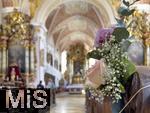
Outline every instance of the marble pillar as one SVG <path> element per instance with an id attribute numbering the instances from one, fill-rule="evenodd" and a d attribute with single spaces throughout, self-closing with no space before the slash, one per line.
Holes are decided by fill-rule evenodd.
<path id="1" fill-rule="evenodd" d="M 150 66 L 150 39 L 148 39 L 145 43 L 145 50 L 144 55 L 145 53 L 144 57 L 145 55 L 145 64 L 146 66 Z"/>
<path id="2" fill-rule="evenodd" d="M 35 73 L 35 61 L 34 52 L 34 48 L 33 44 L 30 48 L 30 73 L 34 75 Z"/>
<path id="3" fill-rule="evenodd" d="M 25 47 L 25 64 L 26 66 L 25 65 L 26 69 L 26 74 L 29 74 L 29 47 L 27 47 L 29 46 Z"/>
<path id="4" fill-rule="evenodd" d="M 74 70 L 73 61 L 71 59 L 69 62 L 69 66 L 70 70 L 69 68 L 70 72 L 69 71 L 70 78 L 70 83 L 72 83 L 72 78 L 74 74 Z"/>
<path id="5" fill-rule="evenodd" d="M 34 34 L 33 38 L 34 38 L 35 43 L 34 47 L 35 46 L 33 50 L 30 49 L 30 62 L 32 62 L 30 66 L 31 70 L 34 71 L 35 77 L 34 75 L 34 80 L 36 81 L 33 81 L 36 87 L 36 85 L 40 83 L 39 82 L 41 79 L 43 82 L 43 84 L 45 84 L 44 81 L 44 75 L 45 71 L 44 73 L 45 69 L 44 71 L 41 69 L 45 67 L 40 66 L 40 50 L 44 48 L 42 47 L 45 46 L 45 43 L 43 43 L 43 39 L 46 38 L 47 30 L 45 26 L 46 25 L 44 25 L 37 23 L 32 23 L 32 24 L 34 27 Z"/>
<path id="6" fill-rule="evenodd" d="M 26 78 L 26 85 L 28 85 L 29 81 L 29 77 L 28 79 L 29 75 L 29 46 L 26 46 L 25 49 L 25 66 L 26 70 L 25 68 Z"/>
<path id="7" fill-rule="evenodd" d="M 6 65 L 7 61 L 6 63 L 7 56 L 6 52 L 7 50 L 5 46 L 2 48 L 2 73 L 4 77 L 6 74 Z"/>

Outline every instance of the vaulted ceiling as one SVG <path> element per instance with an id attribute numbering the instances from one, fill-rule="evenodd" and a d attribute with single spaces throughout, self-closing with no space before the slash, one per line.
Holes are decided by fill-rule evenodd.
<path id="1" fill-rule="evenodd" d="M 54 42 L 54 43 L 58 49 L 62 50 L 61 51 L 69 49 L 70 45 L 78 43 L 82 43 L 84 44 L 86 49 L 88 50 L 93 47 L 93 43 L 96 32 L 98 29 L 99 28 L 103 26 L 102 23 L 102 21 L 104 22 L 105 20 L 100 20 L 102 19 L 101 17 L 106 15 L 101 14 L 98 9 L 94 6 L 86 2 L 82 1 L 72 1 L 61 5 L 51 12 L 48 17 L 46 22 L 46 26 L 48 30 L 49 35 L 52 35 Z"/>
<path id="2" fill-rule="evenodd" d="M 97 30 L 102 27 L 107 27 L 104 25 L 109 25 L 111 20 L 110 17 L 113 17 L 112 5 L 114 5 L 114 7 L 117 7 L 120 0 L 108 0 L 104 1 L 98 0 L 61 0 L 63 1 L 57 0 L 1 0 L 0 3 L 0 7 L 22 7 L 24 12 L 30 14 L 36 21 L 40 16 L 41 15 L 47 15 L 46 18 L 41 18 L 40 22 L 44 23 L 48 31 L 48 38 L 52 38 L 54 43 L 55 47 L 61 51 L 66 50 L 68 50 L 70 46 L 77 43 L 81 43 L 85 45 L 86 50 L 90 50 L 93 46 L 94 40 L 96 33 Z M 54 7 L 52 6 L 56 4 L 60 4 L 56 6 L 58 7 L 53 8 L 53 10 L 49 11 L 50 10 L 45 8 L 45 4 L 48 8 Z M 149 3 L 149 0 L 140 0 L 140 3 Z M 47 9 L 43 11 L 43 9 Z M 110 7 L 107 6 L 109 5 Z M 37 12 L 37 17 L 36 15 Z"/>

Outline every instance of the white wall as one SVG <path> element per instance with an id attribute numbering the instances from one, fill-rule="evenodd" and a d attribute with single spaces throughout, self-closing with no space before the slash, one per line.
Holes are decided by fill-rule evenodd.
<path id="1" fill-rule="evenodd" d="M 50 37 L 47 37 L 47 40 L 45 46 L 46 44 L 46 50 L 47 48 L 46 52 L 48 52 L 45 54 L 50 53 L 51 53 L 53 57 L 53 66 L 49 65 L 51 64 L 46 62 L 45 71 L 45 72 L 50 74 L 56 77 L 55 78 L 56 87 L 60 86 L 59 85 L 59 80 L 61 79 L 62 75 L 59 69 L 60 62 L 61 60 L 61 56 L 59 50 L 58 52 L 56 48 L 55 48 L 53 40 L 52 41 L 53 37 L 52 36 L 48 36 Z M 54 61 L 57 60 L 58 62 L 58 68 L 57 70 L 54 66 Z"/>

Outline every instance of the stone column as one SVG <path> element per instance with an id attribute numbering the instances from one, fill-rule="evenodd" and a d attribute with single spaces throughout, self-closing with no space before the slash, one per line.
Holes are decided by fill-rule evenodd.
<path id="1" fill-rule="evenodd" d="M 7 58 L 7 50 L 5 41 L 4 40 L 4 44 L 2 48 L 2 73 L 4 78 L 6 75 L 6 70 L 7 66 L 6 68 L 7 60 L 6 62 Z"/>
<path id="2" fill-rule="evenodd" d="M 29 47 L 27 47 L 29 46 L 25 47 L 25 62 L 26 74 L 29 74 Z"/>
<path id="3" fill-rule="evenodd" d="M 34 45 L 31 45 L 30 50 L 30 73 L 33 75 L 35 75 L 35 61 L 34 52 L 35 54 L 34 49 Z"/>
<path id="4" fill-rule="evenodd" d="M 30 70 L 35 70 L 35 77 L 34 75 L 35 79 L 34 77 L 35 81 L 34 80 L 35 87 L 39 82 L 41 79 L 43 82 L 44 85 L 44 81 L 43 77 L 44 79 L 42 72 L 40 64 L 40 50 L 44 48 L 40 47 L 43 46 L 43 42 L 42 44 L 40 43 L 44 40 L 42 40 L 43 36 L 45 38 L 47 33 L 47 29 L 46 29 L 45 25 L 44 25 L 37 23 L 33 23 L 35 22 L 31 23 L 34 27 L 34 36 L 33 36 L 35 43 L 33 51 L 35 51 L 35 53 L 33 52 L 31 52 L 30 57 L 32 57 L 30 61 L 33 63 L 30 65 L 32 69 Z"/>
<path id="5" fill-rule="evenodd" d="M 144 57 L 145 55 L 145 61 L 144 61 L 146 66 L 150 66 L 150 39 L 149 39 L 145 41 L 145 50 L 144 55 L 145 53 Z"/>
<path id="6" fill-rule="evenodd" d="M 9 62 L 8 55 L 8 48 L 7 46 L 6 55 L 6 63 L 7 61 L 6 65 L 7 69 L 6 67 L 6 74 L 8 71 L 9 64 L 8 60 Z"/>
<path id="7" fill-rule="evenodd" d="M 6 47 L 3 47 L 2 50 L 2 73 L 4 77 L 6 73 Z"/>
<path id="8" fill-rule="evenodd" d="M 74 74 L 74 71 L 73 60 L 70 60 L 69 65 L 70 71 L 69 76 L 70 74 L 70 83 L 72 83 L 72 78 Z"/>
<path id="9" fill-rule="evenodd" d="M 28 43 L 25 47 L 25 71 L 26 81 L 26 85 L 28 85 L 28 81 L 29 73 L 29 46 Z"/>

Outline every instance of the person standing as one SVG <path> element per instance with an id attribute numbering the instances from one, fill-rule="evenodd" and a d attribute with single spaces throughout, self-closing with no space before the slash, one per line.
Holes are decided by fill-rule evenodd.
<path id="1" fill-rule="evenodd" d="M 41 80 L 37 86 L 37 88 L 42 89 L 44 89 L 44 84 L 43 86 L 42 82 Z"/>

